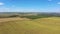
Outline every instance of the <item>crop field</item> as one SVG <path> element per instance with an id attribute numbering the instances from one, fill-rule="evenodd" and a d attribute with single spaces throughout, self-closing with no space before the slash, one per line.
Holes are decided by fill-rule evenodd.
<path id="1" fill-rule="evenodd" d="M 46 18 L 40 18 L 32 20 L 31 20 L 27 18 L 0 18 L 0 22 L 1 20 L 0 25 L 0 34 L 60 34 L 60 17 L 50 17 Z M 3 20 L 3 21 L 2 22 L 2 20 Z"/>
<path id="2" fill-rule="evenodd" d="M 0 0 L 0 34 L 60 34 L 60 0 Z"/>

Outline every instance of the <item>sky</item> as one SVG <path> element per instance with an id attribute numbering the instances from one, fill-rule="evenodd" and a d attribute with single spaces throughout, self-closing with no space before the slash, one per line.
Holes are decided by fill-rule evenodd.
<path id="1" fill-rule="evenodd" d="M 60 12 L 60 0 L 0 0 L 0 12 Z"/>

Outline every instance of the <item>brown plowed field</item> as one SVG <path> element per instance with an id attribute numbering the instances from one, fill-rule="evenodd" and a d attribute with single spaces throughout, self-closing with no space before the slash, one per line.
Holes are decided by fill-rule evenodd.
<path id="1" fill-rule="evenodd" d="M 31 20 L 26 18 L 21 18 L 17 17 L 19 18 L 0 18 L 0 22 L 10 21 L 21 20 Z"/>

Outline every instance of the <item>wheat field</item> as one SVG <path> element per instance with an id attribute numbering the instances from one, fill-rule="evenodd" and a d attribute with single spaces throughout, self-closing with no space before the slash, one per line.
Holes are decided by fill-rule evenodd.
<path id="1" fill-rule="evenodd" d="M 58 17 L 51 17 L 47 18 L 43 18 L 32 20 L 30 20 L 26 18 L 11 18 L 5 19 L 7 18 L 3 19 L 5 18 L 1 19 L 0 18 L 1 23 L 0 21 L 0 34 L 60 34 L 60 18 Z M 14 20 L 11 20 L 12 19 Z M 2 22 L 2 20 L 3 20 L 3 21 Z M 5 21 L 4 22 L 4 20 L 5 20 Z M 6 20 L 7 20 L 7 21 L 6 22 Z"/>

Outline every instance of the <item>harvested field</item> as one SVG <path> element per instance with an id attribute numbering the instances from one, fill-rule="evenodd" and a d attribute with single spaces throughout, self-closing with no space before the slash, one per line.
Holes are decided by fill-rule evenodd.
<path id="1" fill-rule="evenodd" d="M 22 18 L 16 17 L 18 18 L 0 18 L 0 22 L 10 21 L 21 20 L 31 20 L 26 18 Z"/>

